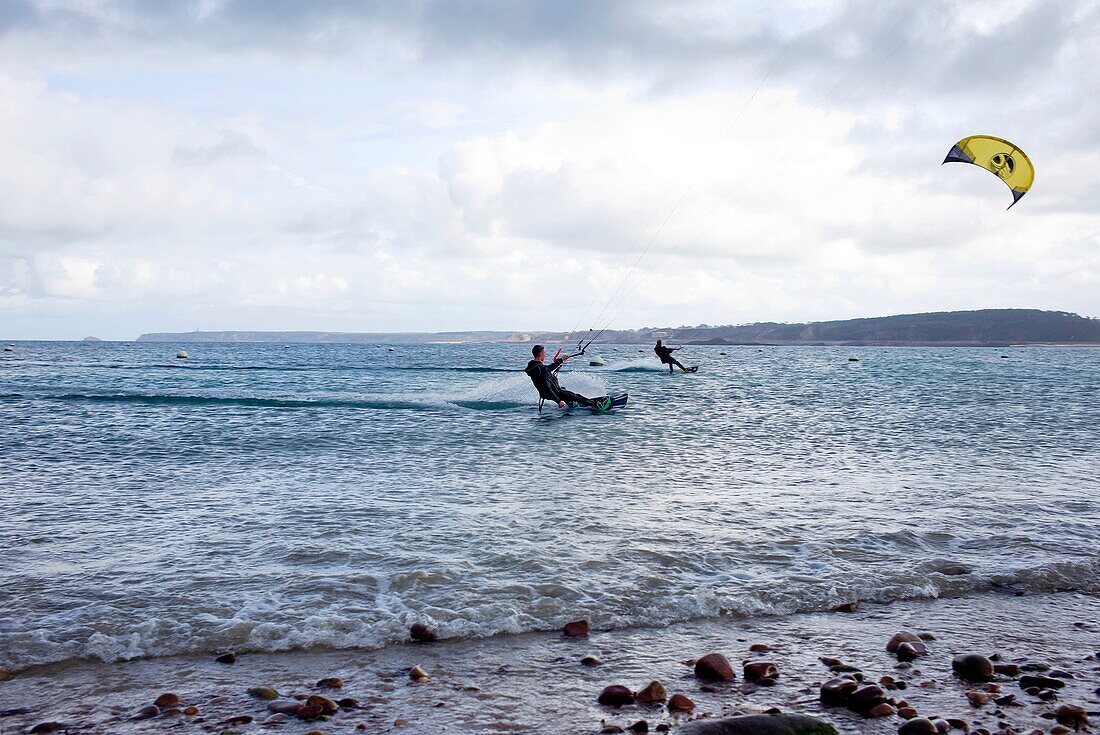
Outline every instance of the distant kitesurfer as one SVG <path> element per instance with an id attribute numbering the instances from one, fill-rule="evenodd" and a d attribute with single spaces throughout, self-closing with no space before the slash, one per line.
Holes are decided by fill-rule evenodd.
<path id="1" fill-rule="evenodd" d="M 561 388 L 557 378 L 557 370 L 570 358 L 569 354 L 557 358 L 548 366 L 544 364 L 545 354 L 545 348 L 541 345 L 535 345 L 532 349 L 533 358 L 528 364 L 524 372 L 530 377 L 541 398 L 556 403 L 560 409 L 577 403 L 592 408 L 597 408 L 596 402 L 591 399 Z"/>
<path id="2" fill-rule="evenodd" d="M 684 373 L 689 372 L 689 369 L 684 367 L 681 363 L 672 356 L 672 352 L 683 348 L 675 348 L 663 346 L 662 340 L 658 339 L 654 348 L 654 351 L 660 359 L 663 364 L 667 364 L 671 375 L 674 371 L 674 366 L 679 367 Z"/>

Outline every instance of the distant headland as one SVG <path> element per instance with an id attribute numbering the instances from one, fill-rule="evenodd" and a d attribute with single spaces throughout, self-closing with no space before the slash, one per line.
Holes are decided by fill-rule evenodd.
<path id="1" fill-rule="evenodd" d="M 600 337 L 602 343 L 637 344 L 663 339 L 671 342 L 704 345 L 800 345 L 1003 346 L 1022 344 L 1100 345 L 1100 320 L 1066 312 L 1029 309 L 986 309 L 968 311 L 938 312 L 806 323 L 762 323 L 714 326 L 706 325 L 605 331 Z M 430 343 L 559 343 L 567 336 L 560 332 L 463 331 L 455 332 L 415 333 L 292 331 L 196 331 L 184 333 L 146 333 L 137 338 L 141 342 L 236 342 L 421 344 Z"/>

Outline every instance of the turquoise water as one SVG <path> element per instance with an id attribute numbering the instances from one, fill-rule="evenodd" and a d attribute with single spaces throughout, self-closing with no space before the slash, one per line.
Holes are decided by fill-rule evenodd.
<path id="1" fill-rule="evenodd" d="M 855 599 L 887 600 L 984 592 L 991 588 L 1100 590 L 1100 479 L 1100 350 L 771 347 L 689 347 L 679 354 L 703 367 L 697 375 L 667 375 L 647 347 L 593 347 L 608 365 L 567 367 L 561 383 L 584 394 L 630 391 L 630 405 L 611 415 L 538 410 L 520 345 L 290 345 L 110 343 L 20 343 L 0 357 L 0 443 L 4 502 L 0 510 L 0 666 L 11 669 L 75 658 L 121 659 L 218 649 L 277 650 L 313 647 L 376 647 L 405 638 L 408 623 L 424 619 L 452 638 L 546 629 L 585 616 L 596 626 L 645 626 L 692 618 L 821 610 Z"/>

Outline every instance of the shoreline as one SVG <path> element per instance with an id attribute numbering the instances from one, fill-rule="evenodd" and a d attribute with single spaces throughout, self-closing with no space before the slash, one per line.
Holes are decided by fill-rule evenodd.
<path id="1" fill-rule="evenodd" d="M 866 719 L 843 708 L 823 708 L 818 695 L 820 684 L 835 675 L 818 658 L 831 656 L 861 669 L 870 682 L 887 675 L 908 683 L 906 690 L 886 692 L 928 715 L 957 718 L 995 733 L 1002 720 L 1016 732 L 1047 731 L 1055 723 L 1043 717 L 1065 702 L 1100 711 L 1100 595 L 1076 592 L 1017 595 L 989 592 L 972 596 L 863 605 L 854 613 L 803 613 L 779 617 L 703 619 L 656 627 L 594 631 L 586 637 L 568 638 L 556 633 L 530 633 L 391 645 L 375 650 L 312 650 L 275 653 L 242 653 L 233 665 L 217 663 L 212 656 L 176 656 L 108 664 L 86 661 L 31 667 L 0 683 L 0 733 L 24 732 L 40 723 L 61 722 L 80 733 L 151 732 L 270 732 L 268 704 L 247 694 L 249 687 L 271 687 L 285 696 L 320 694 L 336 699 L 354 697 L 359 706 L 338 711 L 330 721 L 306 722 L 291 716 L 277 731 L 291 733 L 392 732 L 598 732 L 606 725 L 624 728 L 645 719 L 651 731 L 668 724 L 674 732 L 693 716 L 763 712 L 770 708 L 824 717 L 841 731 L 894 733 L 904 720 L 895 715 Z M 1013 677 L 996 677 L 1004 694 L 1016 694 L 1013 704 L 1001 707 L 991 700 L 975 707 L 966 694 L 979 688 L 960 681 L 951 674 L 951 656 L 967 653 L 998 654 L 1004 662 L 1046 664 L 1074 675 L 1049 703 L 1025 694 Z M 619 709 L 599 705 L 595 698 L 606 685 L 622 684 L 637 692 L 651 681 L 661 681 L 668 694 L 683 693 L 697 704 L 694 715 L 670 713 L 665 706 L 635 704 Z M 726 655 L 738 675 L 731 684 L 705 685 L 684 662 L 712 652 Z M 883 647 L 895 632 L 931 633 L 930 655 L 902 665 Z M 196 706 L 195 714 L 135 720 L 128 719 L 166 692 L 178 694 L 183 707 Z M 781 674 L 773 687 L 744 683 L 740 665 L 745 660 L 775 662 Z M 317 689 L 316 682 L 334 676 L 344 683 L 340 690 Z M 429 677 L 422 683 L 411 681 L 407 672 L 419 665 Z M 581 665 L 584 656 L 596 656 L 601 665 Z M 767 651 L 749 652 L 753 644 L 767 646 Z"/>

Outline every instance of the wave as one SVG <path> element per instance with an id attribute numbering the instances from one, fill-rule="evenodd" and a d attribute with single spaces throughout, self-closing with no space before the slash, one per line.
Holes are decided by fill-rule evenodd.
<path id="1" fill-rule="evenodd" d="M 576 603 L 561 598 L 570 589 L 552 584 L 524 588 L 534 596 L 521 606 L 510 598 L 453 601 L 452 608 L 420 602 L 406 595 L 423 586 L 456 582 L 443 572 L 408 571 L 389 579 L 373 579 L 376 604 L 366 615 L 362 606 L 363 582 L 338 579 L 310 579 L 311 589 L 279 592 L 268 591 L 241 604 L 235 602 L 222 606 L 222 618 L 208 608 L 189 615 L 161 616 L 125 624 L 104 620 L 115 608 L 97 604 L 94 631 L 76 621 L 69 621 L 73 629 L 63 631 L 8 627 L 0 632 L 0 666 L 15 671 L 39 665 L 78 660 L 112 662 L 232 649 L 241 652 L 278 652 L 311 649 L 374 649 L 405 642 L 410 622 L 427 621 L 445 639 L 467 639 L 558 630 L 566 621 L 583 616 L 598 630 L 661 627 L 675 623 L 726 618 L 745 619 L 827 611 L 848 602 L 882 603 L 1003 593 L 1016 595 L 1076 591 L 1100 595 L 1100 560 L 1060 562 L 987 574 L 966 573 L 932 564 L 937 571 L 847 582 L 796 574 L 766 581 L 748 575 L 730 574 L 739 584 L 703 586 L 657 600 L 627 590 L 620 609 L 600 609 L 595 601 Z"/>
<path id="2" fill-rule="evenodd" d="M 511 368 L 475 366 L 447 366 L 429 365 L 423 366 L 363 365 L 233 365 L 205 364 L 181 361 L 176 363 L 127 364 L 98 364 L 94 363 L 63 366 L 78 368 L 143 371 L 148 370 L 220 371 L 316 372 L 361 372 L 384 371 L 449 372 L 470 373 L 514 373 L 523 372 L 521 367 Z M 59 367 L 49 363 L 41 363 L 40 366 Z"/>
<path id="3" fill-rule="evenodd" d="M 500 410 L 520 407 L 532 403 L 528 401 L 462 399 L 446 400 L 427 397 L 423 399 L 380 398 L 376 399 L 336 399 L 330 398 L 306 399 L 224 396 L 113 393 L 109 394 L 83 393 L 70 393 L 43 397 L 49 400 L 152 405 L 206 406 L 231 406 L 273 408 L 350 408 L 386 410 L 431 410 L 456 406 L 476 410 Z M 17 394 L 7 394 L 4 398 L 24 397 Z"/>
<path id="4" fill-rule="evenodd" d="M 619 364 L 614 364 L 603 368 L 607 371 L 620 372 L 667 372 L 667 367 L 655 359 L 638 358 Z"/>

